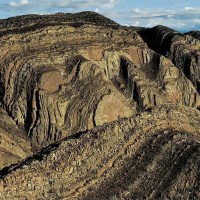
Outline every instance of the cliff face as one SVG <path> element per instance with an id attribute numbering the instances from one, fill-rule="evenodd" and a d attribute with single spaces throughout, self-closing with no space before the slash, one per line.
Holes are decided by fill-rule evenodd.
<path id="1" fill-rule="evenodd" d="M 200 42 L 198 39 L 198 34 L 199 33 L 195 32 L 192 34 L 184 35 L 177 32 L 167 27 L 161 26 L 157 26 L 155 27 L 150 29 L 146 29 L 142 31 L 138 32 L 151 49 L 169 58 L 178 68 L 182 70 L 187 78 L 191 80 L 196 89 L 200 92 L 200 67 L 199 69 L 200 61 L 200 51 L 199 53 L 200 46 Z"/>
<path id="2" fill-rule="evenodd" d="M 84 12 L 77 14 L 57 14 L 49 16 L 39 16 L 35 15 L 12 18 L 0 21 L 0 95 L 1 107 L 6 118 L 2 118 L 2 127 L 6 123 L 6 119 L 10 119 L 10 129 L 2 132 L 2 137 L 7 139 L 0 153 L 12 158 L 9 162 L 1 161 L 0 199 L 10 199 L 14 197 L 18 199 L 65 199 L 120 199 L 165 198 L 198 197 L 199 186 L 194 185 L 198 182 L 199 153 L 199 116 L 200 100 L 199 41 L 191 36 L 185 36 L 165 27 L 160 26 L 150 29 L 137 28 L 138 34 L 133 28 L 122 27 L 116 23 L 100 15 L 90 12 Z M 190 189 L 184 190 L 185 186 L 178 184 L 183 181 Z M 186 175 L 191 166 L 195 168 L 190 174 Z M 192 195 L 187 191 L 195 186 Z M 167 181 L 169 186 L 165 188 Z M 11 149 L 12 140 L 14 145 Z M 8 167 L 15 163 L 19 164 Z"/>
<path id="3" fill-rule="evenodd" d="M 1 115 L 0 122 L 0 169 L 10 166 L 12 164 L 18 163 L 27 157 L 32 155 L 32 149 L 30 140 L 25 134 L 24 132 L 17 127 L 15 123 L 7 114 L 4 110 L 0 109 L 0 117 Z"/>

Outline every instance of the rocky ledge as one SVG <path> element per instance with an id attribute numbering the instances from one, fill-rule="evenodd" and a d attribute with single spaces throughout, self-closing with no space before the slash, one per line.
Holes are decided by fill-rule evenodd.
<path id="1" fill-rule="evenodd" d="M 151 199 L 200 199 L 199 175 L 200 159 L 200 112 L 200 44 L 198 36 L 189 32 L 185 35 L 163 26 L 158 26 L 151 29 L 128 27 L 124 27 L 101 15 L 91 12 L 84 12 L 75 14 L 59 14 L 42 16 L 34 15 L 15 17 L 0 21 L 0 100 L 1 104 L 0 147 L 0 154 L 3 158 L 0 164 L 0 199 Z"/>

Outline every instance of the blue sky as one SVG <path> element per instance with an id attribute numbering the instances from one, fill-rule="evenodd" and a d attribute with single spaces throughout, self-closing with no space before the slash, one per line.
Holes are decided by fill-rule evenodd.
<path id="1" fill-rule="evenodd" d="M 199 30 L 200 28 L 200 0 L 38 0 L 0 0 L 0 18 L 5 18 L 13 16 L 33 13 L 36 14 L 48 14 L 58 12 L 78 12 L 87 10 L 94 11 L 98 12 L 114 20 L 123 25 L 134 26 L 140 26 L 151 27 L 160 24 L 168 26 L 177 30 L 185 31 L 194 29 Z"/>

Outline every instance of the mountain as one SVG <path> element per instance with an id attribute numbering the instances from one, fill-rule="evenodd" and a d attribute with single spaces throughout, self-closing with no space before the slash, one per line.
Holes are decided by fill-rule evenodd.
<path id="1" fill-rule="evenodd" d="M 200 31 L 189 31 L 191 32 L 187 32 L 186 35 L 189 35 L 199 40 L 200 40 Z"/>
<path id="2" fill-rule="evenodd" d="M 198 36 L 198 32 L 182 34 L 163 26 L 157 26 L 152 28 L 124 27 L 103 16 L 93 12 L 83 12 L 74 14 L 59 13 L 52 15 L 30 15 L 15 17 L 0 21 L 0 100 L 1 104 L 0 145 L 0 199 L 131 199 L 200 199 L 199 175 L 200 169 L 200 43 Z"/>

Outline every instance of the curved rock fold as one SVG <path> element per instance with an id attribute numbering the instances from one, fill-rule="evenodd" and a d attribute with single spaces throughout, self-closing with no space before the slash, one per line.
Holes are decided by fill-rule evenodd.
<path id="1" fill-rule="evenodd" d="M 185 35 L 163 26 L 157 26 L 151 29 L 137 28 L 137 33 L 133 27 L 123 27 L 109 19 L 93 12 L 84 12 L 73 14 L 66 14 L 60 13 L 42 16 L 30 15 L 0 20 L 0 97 L 0 139 L 0 199 L 133 199 L 200 199 L 199 177 L 200 157 L 200 72 L 199 68 L 200 48 L 198 32 L 190 32 Z"/>

